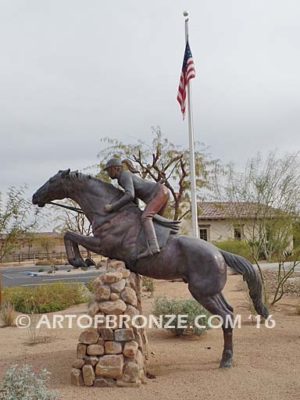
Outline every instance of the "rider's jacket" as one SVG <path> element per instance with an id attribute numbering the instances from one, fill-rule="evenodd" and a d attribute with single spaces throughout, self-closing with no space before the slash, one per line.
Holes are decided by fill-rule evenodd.
<path id="1" fill-rule="evenodd" d="M 143 179 L 129 171 L 125 170 L 121 172 L 118 181 L 119 185 L 123 188 L 125 192 L 123 196 L 117 201 L 112 204 L 112 212 L 117 210 L 127 203 L 131 201 L 136 197 L 140 199 L 147 204 L 147 203 L 151 201 L 158 191 L 161 184 Z"/>

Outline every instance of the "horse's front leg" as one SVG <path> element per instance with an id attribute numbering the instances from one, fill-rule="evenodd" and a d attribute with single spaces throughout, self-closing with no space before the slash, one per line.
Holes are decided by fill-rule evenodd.
<path id="1" fill-rule="evenodd" d="M 81 255 L 79 250 L 78 245 L 80 245 L 84 247 L 88 250 L 99 254 L 100 250 L 100 241 L 98 238 L 85 236 L 74 232 L 68 231 L 64 236 L 65 245 L 68 261 L 74 268 L 87 267 L 87 265 L 83 259 Z"/>

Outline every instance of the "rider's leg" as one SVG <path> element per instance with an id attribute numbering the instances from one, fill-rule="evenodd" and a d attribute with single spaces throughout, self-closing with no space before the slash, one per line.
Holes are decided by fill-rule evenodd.
<path id="1" fill-rule="evenodd" d="M 162 184 L 160 189 L 156 195 L 147 205 L 142 215 L 142 222 L 149 247 L 146 252 L 140 255 L 139 258 L 146 257 L 146 256 L 155 254 L 160 252 L 160 250 L 156 235 L 155 229 L 153 223 L 153 219 L 154 215 L 158 213 L 163 209 L 165 209 L 169 197 L 169 193 L 167 189 Z"/>

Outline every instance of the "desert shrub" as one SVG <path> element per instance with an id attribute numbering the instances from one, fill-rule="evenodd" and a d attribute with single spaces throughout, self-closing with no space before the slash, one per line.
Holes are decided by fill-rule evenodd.
<path id="1" fill-rule="evenodd" d="M 270 296 L 274 296 L 274 294 L 277 288 L 278 284 L 278 271 L 264 270 L 263 272 L 266 289 L 268 293 Z M 298 278 L 293 274 L 290 279 L 287 279 L 284 286 L 284 293 L 288 295 L 291 295 L 296 297 L 300 297 L 300 282 Z"/>
<path id="2" fill-rule="evenodd" d="M 154 282 L 152 278 L 147 277 L 143 276 L 142 281 L 142 286 L 144 290 L 150 293 L 151 293 L 152 296 L 154 292 Z"/>
<path id="3" fill-rule="evenodd" d="M 50 374 L 45 368 L 38 373 L 35 373 L 30 365 L 24 365 L 18 368 L 18 365 L 14 365 L 7 370 L 0 385 L 0 400 L 56 400 L 59 398 L 57 393 L 48 389 L 46 385 L 49 379 Z"/>
<path id="4" fill-rule="evenodd" d="M 93 279 L 89 281 L 85 284 L 85 286 L 89 291 L 89 292 L 94 294 L 95 292 L 95 287 L 94 280 L 96 279 Z"/>
<path id="5" fill-rule="evenodd" d="M 176 316 L 171 325 L 174 325 L 174 328 L 165 328 L 172 331 L 176 336 L 180 336 L 184 334 L 191 333 L 200 336 L 204 331 L 208 329 L 208 319 L 209 315 L 208 311 L 201 306 L 197 301 L 193 300 L 178 300 L 168 299 L 165 297 L 160 297 L 155 300 L 153 314 L 158 317 L 163 315 L 163 322 L 164 324 L 168 322 L 171 314 Z M 187 322 L 186 324 L 187 328 L 182 328 L 178 327 L 179 315 L 183 315 L 187 316 L 186 320 Z M 195 319 L 199 316 L 203 316 L 200 318 L 198 318 L 198 327 L 195 323 Z M 204 328 L 200 327 L 200 325 L 206 327 Z"/>
<path id="6" fill-rule="evenodd" d="M 252 262 L 254 262 L 252 255 L 251 250 L 249 246 L 246 241 L 232 240 L 225 240 L 227 241 L 214 242 L 214 245 L 219 248 L 225 251 L 239 255 L 247 259 Z"/>
<path id="7" fill-rule="evenodd" d="M 83 303 L 89 301 L 87 291 L 83 284 L 79 283 L 66 284 L 62 282 L 44 285 L 31 288 L 27 287 L 18 287 L 6 288 L 4 291 L 4 298 L 13 305 L 16 311 L 24 313 L 43 313 L 59 311 L 67 308 L 73 305 Z"/>
<path id="8" fill-rule="evenodd" d="M 3 323 L 4 323 L 4 326 L 13 326 L 15 321 L 15 310 L 13 305 L 9 302 L 6 302 L 1 306 L 0 311 L 0 318 Z"/>

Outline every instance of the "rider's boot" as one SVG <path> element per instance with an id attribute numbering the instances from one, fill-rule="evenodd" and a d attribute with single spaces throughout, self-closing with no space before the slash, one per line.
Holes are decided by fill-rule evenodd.
<path id="1" fill-rule="evenodd" d="M 156 254 L 160 252 L 160 248 L 157 239 L 155 230 L 152 219 L 147 218 L 143 223 L 144 230 L 146 237 L 148 245 L 148 247 L 144 252 L 139 254 L 137 257 L 137 259 L 143 258 L 149 256 Z"/>

